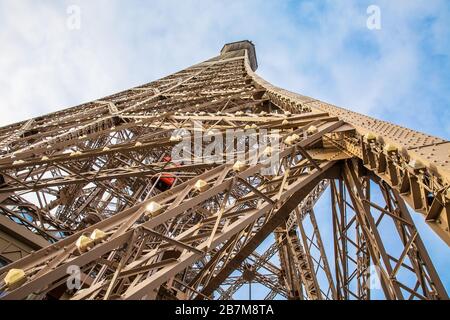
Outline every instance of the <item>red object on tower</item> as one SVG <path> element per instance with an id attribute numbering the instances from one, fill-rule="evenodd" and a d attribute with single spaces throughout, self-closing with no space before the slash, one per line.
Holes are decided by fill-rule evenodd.
<path id="1" fill-rule="evenodd" d="M 156 185 L 157 188 L 161 191 L 165 191 L 171 188 L 175 182 L 175 178 L 176 179 L 174 175 L 170 173 L 162 173 Z M 172 159 L 170 156 L 166 156 L 161 160 L 168 163 L 172 161 Z M 175 164 L 175 166 L 179 167 L 180 166 L 179 164 Z"/>

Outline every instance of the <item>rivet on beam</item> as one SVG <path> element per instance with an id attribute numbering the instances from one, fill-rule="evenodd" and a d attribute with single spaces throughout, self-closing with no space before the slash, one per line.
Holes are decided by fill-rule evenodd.
<path id="1" fill-rule="evenodd" d="M 165 208 L 158 203 L 153 201 L 146 206 L 147 215 L 146 213 L 146 215 L 153 218 L 154 217 L 162 213 L 164 209 Z"/>
<path id="2" fill-rule="evenodd" d="M 98 243 L 105 239 L 107 236 L 107 234 L 101 230 L 97 229 L 96 229 L 91 233 L 90 238 L 95 242 L 93 243 Z"/>
<path id="3" fill-rule="evenodd" d="M 87 251 L 94 245 L 94 241 L 91 238 L 84 235 L 81 235 L 77 240 L 75 244 L 80 253 L 86 252 Z"/>
<path id="4" fill-rule="evenodd" d="M 232 166 L 233 171 L 238 172 L 244 171 L 247 167 L 246 163 L 245 163 L 241 161 L 237 161 L 233 166 L 233 168 Z"/>
<path id="5" fill-rule="evenodd" d="M 263 152 L 264 155 L 268 157 L 272 155 L 273 151 L 273 148 L 269 146 L 265 148 Z"/>
<path id="6" fill-rule="evenodd" d="M 208 190 L 209 186 L 207 182 L 201 179 L 197 181 L 194 186 L 194 189 L 199 192 L 204 192 L 204 191 Z"/>
<path id="7" fill-rule="evenodd" d="M 170 138 L 170 142 L 180 142 L 184 139 L 180 136 L 178 135 L 174 136 L 171 136 Z"/>
<path id="8" fill-rule="evenodd" d="M 417 170 L 425 169 L 425 166 L 420 160 L 416 159 L 412 159 L 408 164 L 412 169 Z"/>
<path id="9" fill-rule="evenodd" d="M 316 134 L 318 132 L 318 128 L 317 127 L 312 125 L 313 126 L 310 126 L 307 130 L 307 134 L 310 135 Z"/>
<path id="10" fill-rule="evenodd" d="M 10 269 L 4 279 L 4 281 L 8 288 L 11 289 L 16 288 L 20 286 L 25 283 L 27 278 L 25 273 L 24 270 L 20 269 Z"/>
<path id="11" fill-rule="evenodd" d="M 394 153 L 398 151 L 398 148 L 395 146 L 391 144 L 386 144 L 384 147 L 384 151 L 389 154 L 390 153 Z"/>
<path id="12" fill-rule="evenodd" d="M 365 140 L 370 143 L 370 142 L 374 142 L 377 138 L 377 137 L 374 133 L 370 132 L 368 133 L 364 136 L 364 138 Z"/>

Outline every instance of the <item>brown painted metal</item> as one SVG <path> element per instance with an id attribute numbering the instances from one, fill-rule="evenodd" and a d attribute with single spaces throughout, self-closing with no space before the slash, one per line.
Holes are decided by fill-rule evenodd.
<path id="1" fill-rule="evenodd" d="M 0 227 L 3 246 L 0 252 L 7 265 L 0 270 L 1 299 L 153 299 L 234 299 L 248 283 L 263 285 L 265 299 L 369 299 L 383 296 L 387 299 L 449 299 L 405 204 L 422 213 L 427 222 L 445 242 L 449 243 L 450 186 L 449 142 L 356 113 L 275 87 L 256 75 L 257 63 L 255 47 L 248 40 L 225 45 L 219 56 L 156 81 L 79 106 L 0 128 Z M 182 129 L 195 138 L 199 133 L 225 136 L 228 129 L 255 133 L 275 129 L 280 148 L 272 152 L 278 157 L 275 174 L 263 175 L 260 170 L 267 167 L 269 160 L 263 160 L 239 172 L 232 169 L 235 160 L 208 162 L 200 155 L 191 163 L 174 163 L 167 159 L 178 142 L 170 139 L 175 129 Z M 81 253 L 74 244 L 81 235 L 89 236 L 96 228 L 106 233 L 106 237 Z M 19 288 L 7 288 L 2 279 L 11 268 L 24 269 L 27 279 Z M 77 289 L 67 289 L 68 269 L 71 265 L 79 267 L 83 286 Z M 328 211 L 313 209 L 318 199 L 329 194 L 331 205 Z M 208 141 L 190 142 L 184 138 L 197 152 L 207 150 Z M 152 201 L 162 205 L 161 211 L 149 217 L 147 207 Z M 230 156 L 238 156 L 234 141 L 220 152 Z M 200 192 L 194 186 L 199 179 L 206 181 L 209 186 Z M 284 140 L 295 132 L 300 140 L 291 145 Z M 243 150 L 248 160 L 253 156 L 247 142 Z M 323 240 L 324 230 L 332 234 L 332 242 Z M 169 175 L 173 184 L 163 185 Z"/>

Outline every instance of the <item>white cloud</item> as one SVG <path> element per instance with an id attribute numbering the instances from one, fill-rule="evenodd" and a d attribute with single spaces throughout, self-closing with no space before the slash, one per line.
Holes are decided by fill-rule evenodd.
<path id="1" fill-rule="evenodd" d="M 435 50 L 449 54 L 440 42 L 447 29 L 445 25 L 446 10 L 439 10 L 443 5 L 443 1 L 436 1 L 431 4 L 421 1 L 377 1 L 382 13 L 382 31 L 370 31 L 366 29 L 366 7 L 355 1 L 326 1 L 324 5 L 317 5 L 317 1 L 305 1 L 296 7 L 288 8 L 278 2 L 238 1 L 154 1 L 150 3 L 134 2 L 131 6 L 119 1 L 68 1 L 58 4 L 37 5 L 31 1 L 5 1 L 1 3 L 5 18 L 1 23 L 0 41 L 6 45 L 0 54 L 0 75 L 2 106 L 16 110 L 1 119 L 3 124 L 79 103 L 155 79 L 215 55 L 225 42 L 245 38 L 255 40 L 260 64 L 260 73 L 275 84 L 360 111 L 383 116 L 383 106 L 389 108 L 407 99 L 420 79 L 419 66 L 420 34 L 412 25 L 423 16 L 434 15 L 433 32 Z M 66 28 L 67 6 L 73 3 L 80 6 L 82 15 L 81 31 L 71 31 Z M 348 47 L 355 36 L 374 46 L 375 56 L 358 53 Z"/>
<path id="2" fill-rule="evenodd" d="M 0 6 L 0 43 L 4 44 L 0 53 L 0 86 L 1 108 L 5 111 L 0 124 L 6 124 L 94 99 L 136 85 L 148 82 L 216 55 L 225 42 L 235 40 L 235 35 L 241 33 L 243 24 L 250 29 L 257 25 L 256 16 L 248 15 L 249 3 L 243 4 L 239 1 L 206 3 L 199 1 L 167 1 L 135 2 L 135 6 L 129 6 L 120 1 L 67 1 L 57 4 L 50 2 L 39 4 L 33 1 L 14 1 L 2 0 Z M 67 6 L 73 4 L 81 7 L 81 29 L 72 31 L 66 27 Z"/>

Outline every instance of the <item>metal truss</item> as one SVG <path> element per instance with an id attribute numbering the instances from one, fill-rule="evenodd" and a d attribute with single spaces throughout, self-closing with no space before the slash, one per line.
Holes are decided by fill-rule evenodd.
<path id="1" fill-rule="evenodd" d="M 422 214 L 427 222 L 445 242 L 449 243 L 450 166 L 447 161 L 449 142 L 359 114 L 275 87 L 256 75 L 257 62 L 253 43 L 243 41 L 226 45 L 219 56 L 156 81 L 78 106 L 30 120 L 0 128 L 0 257 L 7 265 L 0 269 L 0 299 L 235 299 L 245 286 L 256 284 L 264 288 L 260 298 L 301 300 L 342 299 L 449 299 L 406 206 Z M 277 146 L 255 153 L 252 137 L 262 135 Z M 181 144 L 189 147 L 188 159 L 172 160 L 172 151 Z M 216 149 L 213 161 L 209 155 L 212 140 L 227 142 Z M 75 266 L 80 286 L 69 286 Z M 248 134 L 227 140 L 231 131 Z M 330 204 L 326 209 L 318 200 L 328 198 Z"/>

